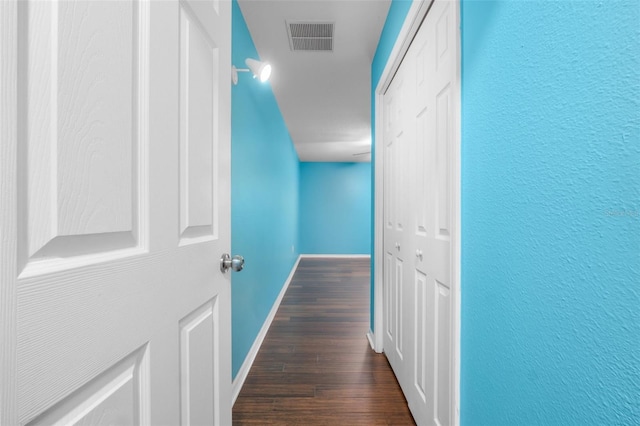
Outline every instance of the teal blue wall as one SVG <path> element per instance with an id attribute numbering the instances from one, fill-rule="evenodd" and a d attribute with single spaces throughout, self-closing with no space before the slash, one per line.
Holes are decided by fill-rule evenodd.
<path id="1" fill-rule="evenodd" d="M 246 259 L 245 269 L 240 273 L 234 274 L 232 282 L 232 358 L 233 378 L 236 375 L 265 320 L 298 255 L 297 245 L 298 235 L 298 205 L 299 161 L 269 83 L 262 84 L 245 73 L 240 75 L 240 83 L 232 88 L 232 253 L 243 254 Z M 232 62 L 237 66 L 244 66 L 245 57 L 259 58 L 238 4 L 234 0 L 232 12 Z"/>
<path id="2" fill-rule="evenodd" d="M 372 146 L 375 146 L 375 99 L 376 95 L 375 91 L 390 54 L 412 3 L 411 0 L 391 0 L 391 4 L 388 13 L 371 66 L 371 124 Z M 370 329 L 375 332 L 374 323 L 374 304 L 375 300 L 374 289 L 374 272 L 375 264 L 374 259 L 372 256 L 371 263 L 370 318 Z M 371 215 L 372 219 L 371 230 L 371 235 L 375 235 L 374 225 L 375 221 L 375 174 L 374 167 L 372 167 L 371 180 L 371 197 L 372 201 L 371 208 Z M 372 155 L 371 164 L 375 164 L 375 151 L 372 149 Z M 372 237 L 370 252 L 374 252 L 374 242 Z"/>
<path id="3" fill-rule="evenodd" d="M 640 1 L 464 1 L 462 9 L 462 275 L 461 421 L 463 425 L 599 425 L 640 423 Z"/>
<path id="4" fill-rule="evenodd" d="M 370 254 L 371 242 L 371 163 L 324 163 L 302 162 L 300 166 L 300 232 L 299 237 L 301 254 Z"/>
<path id="5" fill-rule="evenodd" d="M 640 129 L 640 3 L 635 0 L 606 2 L 586 1 L 462 1 L 462 256 L 461 425 L 567 425 L 638 424 L 640 417 Z M 408 8 L 405 2 L 393 1 L 388 21 L 372 69 L 372 94 Z"/>

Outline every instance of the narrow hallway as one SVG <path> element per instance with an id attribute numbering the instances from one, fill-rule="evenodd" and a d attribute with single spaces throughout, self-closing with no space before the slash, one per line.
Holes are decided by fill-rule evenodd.
<path id="1" fill-rule="evenodd" d="M 372 351 L 365 336 L 369 326 L 369 301 L 370 263 L 368 259 L 307 258 L 301 260 L 293 279 L 236 402 L 233 408 L 234 425 L 260 424 L 297 425 L 414 425 L 402 393 L 385 356 Z"/>

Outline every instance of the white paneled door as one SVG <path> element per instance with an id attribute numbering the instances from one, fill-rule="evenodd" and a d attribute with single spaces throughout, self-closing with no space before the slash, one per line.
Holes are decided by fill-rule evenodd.
<path id="1" fill-rule="evenodd" d="M 457 290 L 454 286 L 456 226 L 457 198 L 455 188 L 457 176 L 456 114 L 458 42 L 456 36 L 457 2 L 436 0 L 432 4 L 383 98 L 384 136 L 384 212 L 384 350 L 396 374 L 417 424 L 422 425 L 446 425 L 455 423 L 454 393 L 455 389 L 455 300 L 453 296 Z"/>
<path id="2" fill-rule="evenodd" d="M 411 202 L 407 188 L 411 183 L 407 174 L 407 163 L 410 159 L 410 143 L 414 137 L 411 121 L 406 114 L 408 102 L 411 98 L 410 87 L 412 79 L 410 66 L 399 69 L 384 98 L 384 149 L 383 153 L 384 163 L 384 236 L 383 240 L 384 252 L 384 344 L 385 352 L 400 384 L 409 380 L 408 370 L 403 367 L 409 363 L 410 354 L 411 336 L 407 333 L 411 318 L 411 295 L 408 285 L 412 262 L 409 243 L 411 229 L 407 225 L 407 221 L 410 217 Z"/>
<path id="3" fill-rule="evenodd" d="M 219 259 L 230 247 L 230 1 L 177 1 L 8 1 L 0 2 L 0 179 L 0 261 L 0 424 L 172 425 L 231 424 L 230 274 L 220 272 Z"/>

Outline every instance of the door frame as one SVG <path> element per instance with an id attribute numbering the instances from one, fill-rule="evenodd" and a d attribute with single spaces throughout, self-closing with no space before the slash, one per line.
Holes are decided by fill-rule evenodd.
<path id="1" fill-rule="evenodd" d="M 383 184 L 384 168 L 383 155 L 384 147 L 383 128 L 384 106 L 383 97 L 388 88 L 423 21 L 431 7 L 433 0 L 413 0 L 411 5 L 375 90 L 375 136 L 374 147 L 375 160 L 374 167 L 374 254 L 374 328 L 376 332 L 370 331 L 368 338 L 373 349 L 380 354 L 384 349 L 383 341 L 384 319 L 383 310 L 384 302 L 383 279 Z M 461 46 L 460 23 L 460 0 L 453 0 L 456 4 L 455 24 L 457 50 L 455 72 L 454 103 L 453 107 L 455 118 L 454 140 L 452 150 L 455 178 L 452 183 L 452 195 L 454 206 L 450 220 L 456 226 L 451 241 L 451 284 L 453 288 L 452 317 L 453 345 L 451 362 L 453 375 L 452 416 L 455 425 L 459 425 L 460 415 L 460 354 L 461 248 L 461 125 Z"/>

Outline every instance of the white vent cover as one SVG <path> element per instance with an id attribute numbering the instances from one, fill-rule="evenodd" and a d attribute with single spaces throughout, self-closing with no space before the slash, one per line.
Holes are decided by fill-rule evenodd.
<path id="1" fill-rule="evenodd" d="M 286 21 L 291 51 L 333 51 L 333 45 L 334 23 L 330 22 L 296 22 Z"/>

